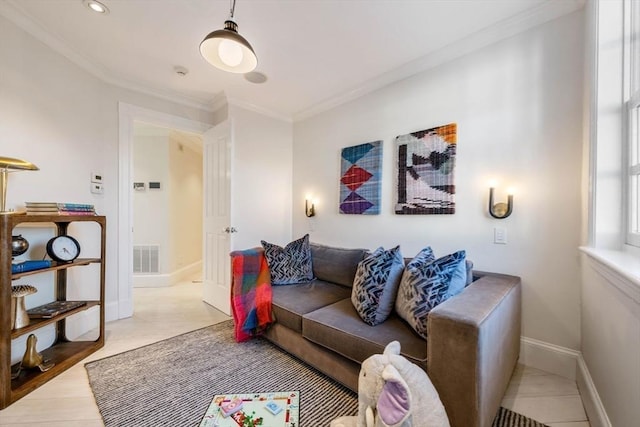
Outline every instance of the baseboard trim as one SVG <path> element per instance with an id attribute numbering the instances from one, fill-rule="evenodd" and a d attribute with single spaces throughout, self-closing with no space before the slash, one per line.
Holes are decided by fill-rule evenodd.
<path id="1" fill-rule="evenodd" d="M 112 302 L 105 304 L 105 322 L 107 322 L 117 320 L 120 318 L 119 313 L 119 304 L 116 300 L 115 302 Z"/>
<path id="2" fill-rule="evenodd" d="M 202 272 L 203 264 L 201 260 L 196 262 L 181 268 L 181 269 L 174 271 L 171 275 L 170 282 L 173 284 L 180 282 L 193 277 L 195 275 Z"/>
<path id="3" fill-rule="evenodd" d="M 181 268 L 169 274 L 161 274 L 133 275 L 133 287 L 138 288 L 155 287 L 153 288 L 162 287 L 169 287 L 194 275 L 202 271 L 202 261 L 196 262 Z"/>
<path id="4" fill-rule="evenodd" d="M 128 299 L 109 303 L 105 307 L 105 320 L 106 322 L 118 320 L 124 318 L 131 317 L 133 313 L 132 299 Z"/>
<path id="5" fill-rule="evenodd" d="M 171 286 L 170 275 L 168 274 L 147 274 L 143 275 L 135 274 L 133 276 L 133 288 L 147 288 L 151 287 L 154 288 L 167 287 Z"/>
<path id="6" fill-rule="evenodd" d="M 612 427 L 612 426 L 594 383 L 582 354 L 580 354 L 577 360 L 577 377 L 576 381 L 589 421 L 591 427 Z"/>
<path id="7" fill-rule="evenodd" d="M 612 427 L 612 426 L 581 352 L 530 338 L 521 336 L 521 352 L 519 362 L 527 366 L 567 378 L 576 382 L 591 427 Z"/>
<path id="8" fill-rule="evenodd" d="M 574 350 L 530 338 L 526 337 L 521 337 L 521 345 L 519 362 L 527 366 L 542 370 L 557 375 L 576 381 L 577 360 L 582 354 L 578 351 Z"/>

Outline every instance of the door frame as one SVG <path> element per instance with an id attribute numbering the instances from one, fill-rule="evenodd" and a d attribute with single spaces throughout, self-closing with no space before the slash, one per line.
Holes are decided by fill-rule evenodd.
<path id="1" fill-rule="evenodd" d="M 178 116 L 144 108 L 122 102 L 118 102 L 119 120 L 119 174 L 118 241 L 118 302 L 117 313 L 107 313 L 107 319 L 120 319 L 133 316 L 133 300 L 132 296 L 133 280 L 133 241 L 132 237 L 133 217 L 133 190 L 131 185 L 133 174 L 133 164 L 132 159 L 134 132 L 134 121 L 143 122 L 148 124 L 202 135 L 206 131 L 216 125 L 197 121 Z"/>

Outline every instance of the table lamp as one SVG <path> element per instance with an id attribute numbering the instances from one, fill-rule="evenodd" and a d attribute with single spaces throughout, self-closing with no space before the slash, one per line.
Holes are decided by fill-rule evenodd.
<path id="1" fill-rule="evenodd" d="M 8 172 L 16 170 L 39 170 L 38 167 L 31 163 L 23 160 L 5 157 L 0 157 L 0 187 L 1 191 L 0 204 L 0 214 L 7 214 L 12 212 L 6 210 L 6 200 L 7 186 Z"/>

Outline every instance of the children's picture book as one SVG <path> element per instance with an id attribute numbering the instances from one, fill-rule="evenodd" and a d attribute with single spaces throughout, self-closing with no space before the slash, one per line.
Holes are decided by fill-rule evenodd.
<path id="1" fill-rule="evenodd" d="M 60 314 L 88 304 L 86 301 L 55 301 L 50 303 L 27 310 L 27 313 L 30 318 L 37 319 L 47 319 L 52 318 Z"/>
<path id="2" fill-rule="evenodd" d="M 215 395 L 198 427 L 300 427 L 299 420 L 299 391 L 287 391 L 281 392 L 238 394 Z"/>

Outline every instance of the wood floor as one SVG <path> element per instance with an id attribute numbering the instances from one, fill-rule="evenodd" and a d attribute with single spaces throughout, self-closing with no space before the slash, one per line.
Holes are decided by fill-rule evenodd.
<path id="1" fill-rule="evenodd" d="M 201 283 L 185 282 L 168 288 L 144 288 L 134 289 L 135 312 L 132 318 L 111 322 L 106 325 L 106 344 L 104 348 L 4 410 L 0 411 L 0 426 L 69 427 L 85 427 L 104 426 L 88 383 L 84 362 L 101 358 L 135 348 L 228 319 L 225 315 L 201 301 Z M 575 382 L 537 370 L 519 365 L 513 377 L 503 402 L 503 406 L 555 427 L 589 427 Z"/>

